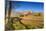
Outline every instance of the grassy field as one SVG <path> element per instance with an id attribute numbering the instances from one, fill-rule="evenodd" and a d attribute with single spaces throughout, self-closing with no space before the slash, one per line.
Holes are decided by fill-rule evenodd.
<path id="1" fill-rule="evenodd" d="M 28 15 L 29 16 L 19 17 L 19 18 L 22 18 L 22 20 L 20 20 L 21 21 L 21 23 L 19 21 L 15 21 L 15 19 L 13 20 L 14 23 L 12 23 L 13 27 L 10 26 L 8 25 L 10 28 L 13 28 L 14 27 L 14 29 L 16 29 L 16 30 L 22 30 L 22 29 L 40 29 L 44 27 L 44 18 L 43 15 L 40 15 L 40 16 L 39 15 Z M 23 23 L 23 24 L 20 24 Z M 10 23 L 9 24 L 10 24 Z M 23 25 L 24 24 L 24 25 Z"/>

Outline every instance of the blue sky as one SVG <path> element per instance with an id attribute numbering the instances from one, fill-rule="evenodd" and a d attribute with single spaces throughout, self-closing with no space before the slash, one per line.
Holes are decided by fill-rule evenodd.
<path id="1" fill-rule="evenodd" d="M 30 2 L 18 1 L 11 1 L 12 5 L 10 6 L 12 6 L 12 10 L 19 11 L 28 11 L 32 10 L 34 12 L 43 12 L 44 10 L 44 3 L 42 2 Z"/>

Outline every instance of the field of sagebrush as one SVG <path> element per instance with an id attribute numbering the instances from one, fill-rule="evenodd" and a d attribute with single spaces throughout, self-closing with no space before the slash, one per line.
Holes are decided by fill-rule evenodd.
<path id="1" fill-rule="evenodd" d="M 24 16 L 24 17 L 22 16 L 22 17 L 15 17 L 15 18 L 14 17 L 11 18 L 13 19 L 12 22 L 9 23 L 7 23 L 7 26 L 10 27 L 8 29 L 24 30 L 23 29 L 40 29 L 44 27 L 44 18 L 43 15 L 28 15 L 28 16 Z M 16 19 L 16 18 L 18 18 Z M 14 18 L 14 19 L 13 18 Z M 13 22 L 13 23 L 12 23 Z"/>

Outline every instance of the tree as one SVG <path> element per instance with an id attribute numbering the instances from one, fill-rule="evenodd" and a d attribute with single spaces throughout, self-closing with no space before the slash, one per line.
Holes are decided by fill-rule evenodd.
<path id="1" fill-rule="evenodd" d="M 9 1 L 9 10 L 8 10 L 8 24 L 10 24 L 10 25 L 8 29 L 11 29 L 12 28 L 12 29 L 16 29 L 13 27 L 13 18 L 10 20 L 11 12 L 13 11 L 11 9 L 12 9 L 12 1 Z M 18 8 L 18 6 L 20 6 L 20 5 L 17 5 L 17 8 Z M 10 23 L 10 22 L 12 22 Z M 12 23 L 12 24 L 11 24 Z"/>

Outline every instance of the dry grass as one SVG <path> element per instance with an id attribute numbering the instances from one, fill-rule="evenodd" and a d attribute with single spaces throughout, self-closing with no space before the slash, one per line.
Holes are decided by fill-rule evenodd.
<path id="1" fill-rule="evenodd" d="M 33 27 L 37 27 L 37 28 L 43 27 L 43 22 L 44 22 L 44 20 L 42 16 L 29 16 L 29 17 L 23 17 L 23 20 L 20 21 L 26 25 L 30 25 L 30 28 L 32 25 Z M 25 20 L 24 18 L 26 18 Z M 28 18 L 28 19 L 27 19 Z"/>

